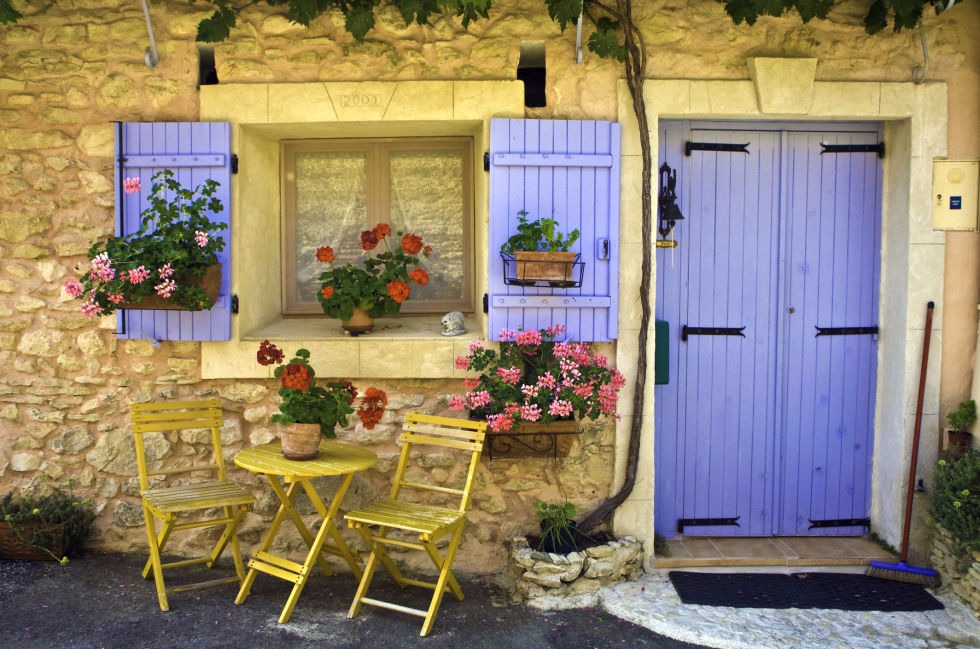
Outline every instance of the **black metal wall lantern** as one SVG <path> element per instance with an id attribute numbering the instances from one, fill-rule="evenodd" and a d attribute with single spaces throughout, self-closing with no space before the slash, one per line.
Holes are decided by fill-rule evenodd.
<path id="1" fill-rule="evenodd" d="M 674 247 L 676 242 L 666 240 L 675 226 L 676 222 L 685 219 L 676 204 L 676 172 L 667 163 L 663 163 L 659 169 L 658 221 L 658 231 L 662 238 L 656 242 L 658 247 Z"/>

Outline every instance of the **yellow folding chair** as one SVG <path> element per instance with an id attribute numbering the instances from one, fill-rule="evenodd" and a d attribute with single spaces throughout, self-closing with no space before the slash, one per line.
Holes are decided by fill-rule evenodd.
<path id="1" fill-rule="evenodd" d="M 236 530 L 249 506 L 256 502 L 256 498 L 241 486 L 227 480 L 220 436 L 223 419 L 220 403 L 217 399 L 199 401 L 135 404 L 131 406 L 132 429 L 134 434 L 142 504 L 150 555 L 142 573 L 144 580 L 153 574 L 161 610 L 169 611 L 167 594 L 233 582 L 241 583 L 245 576 Z M 188 466 L 165 470 L 150 469 L 147 453 L 146 437 L 156 434 L 162 436 L 171 431 L 205 431 L 209 429 L 210 447 L 205 457 L 199 457 Z M 213 548 L 207 555 L 162 563 L 161 555 L 173 532 L 210 527 L 224 527 Z M 164 570 L 202 564 L 212 568 L 230 541 L 237 576 L 203 581 L 166 588 L 164 580 Z"/>
<path id="2" fill-rule="evenodd" d="M 451 570 L 462 535 L 485 435 L 486 423 L 459 419 L 408 413 L 400 439 L 403 445 L 390 497 L 345 515 L 349 527 L 356 529 L 369 546 L 371 552 L 347 617 L 356 617 L 363 603 L 423 617 L 424 621 L 420 635 L 425 636 L 430 632 L 445 592 L 448 588 L 461 602 L 463 594 Z M 464 484 L 459 488 L 415 481 L 408 478 L 407 474 L 413 455 L 419 456 L 417 446 L 435 447 L 468 453 L 468 468 Z M 427 611 L 366 597 L 367 592 L 379 563 L 387 569 L 400 587 L 409 585 L 432 589 L 433 594 Z M 405 577 L 396 566 L 387 551 L 388 546 L 425 551 L 438 570 L 438 578 L 433 582 Z M 448 496 L 458 504 L 454 508 L 451 503 L 438 506 L 423 503 L 425 491 L 441 494 L 440 503 Z M 417 535 L 418 541 L 389 537 L 391 531 L 405 532 L 407 538 Z M 436 543 L 448 535 L 449 539 L 443 555 L 436 547 Z"/>

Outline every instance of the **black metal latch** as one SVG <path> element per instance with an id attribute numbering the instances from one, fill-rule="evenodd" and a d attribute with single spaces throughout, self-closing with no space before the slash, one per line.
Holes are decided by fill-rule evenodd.
<path id="1" fill-rule="evenodd" d="M 746 337 L 743 332 L 746 327 L 691 327 L 683 324 L 681 334 L 681 340 L 686 342 L 689 336 L 702 335 L 737 336 Z"/>
<path id="2" fill-rule="evenodd" d="M 870 518 L 854 518 L 850 519 L 828 519 L 818 520 L 808 519 L 810 523 L 809 529 L 836 527 L 862 527 L 870 529 Z"/>
<path id="3" fill-rule="evenodd" d="M 877 335 L 880 327 L 876 326 L 854 327 L 824 327 L 816 326 L 817 332 L 816 336 L 828 336 L 851 335 Z"/>
<path id="4" fill-rule="evenodd" d="M 683 534 L 686 526 L 731 526 L 740 527 L 738 521 L 741 515 L 728 518 L 682 518 L 677 520 L 677 527 L 678 533 Z"/>
<path id="5" fill-rule="evenodd" d="M 740 144 L 734 143 L 717 143 L 697 142 L 687 141 L 685 144 L 685 156 L 690 157 L 692 151 L 738 152 L 750 154 L 747 148 L 749 143 Z"/>
<path id="6" fill-rule="evenodd" d="M 827 144 L 821 143 L 821 150 L 820 155 L 827 153 L 852 153 L 869 152 L 876 153 L 879 158 L 884 158 L 885 153 L 884 142 L 874 144 Z"/>

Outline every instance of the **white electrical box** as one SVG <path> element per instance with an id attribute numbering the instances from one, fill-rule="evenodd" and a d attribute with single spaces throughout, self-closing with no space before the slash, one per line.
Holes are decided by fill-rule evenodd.
<path id="1" fill-rule="evenodd" d="M 978 229 L 978 184 L 980 184 L 980 161 L 933 160 L 932 210 L 933 230 L 974 231 Z"/>

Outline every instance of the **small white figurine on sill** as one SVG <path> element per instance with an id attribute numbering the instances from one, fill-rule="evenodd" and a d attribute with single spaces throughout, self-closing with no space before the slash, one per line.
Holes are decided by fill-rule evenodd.
<path id="1" fill-rule="evenodd" d="M 442 329 L 441 335 L 446 336 L 457 336 L 466 333 L 463 314 L 460 312 L 457 311 L 448 313 L 442 317 L 441 321 Z"/>

